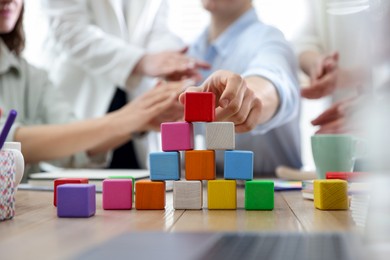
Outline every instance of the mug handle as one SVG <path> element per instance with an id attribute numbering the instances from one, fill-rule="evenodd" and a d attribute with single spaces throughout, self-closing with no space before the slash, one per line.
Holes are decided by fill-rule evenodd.
<path id="1" fill-rule="evenodd" d="M 362 138 L 357 137 L 353 137 L 353 155 L 355 159 L 357 158 L 366 157 L 368 153 L 368 146 L 367 141 Z"/>
<path id="2" fill-rule="evenodd" d="M 24 173 L 25 164 L 23 155 L 18 151 L 13 151 L 13 153 L 15 157 L 15 168 L 16 172 L 15 181 L 15 187 L 17 188 L 21 181 L 23 177 Z"/>

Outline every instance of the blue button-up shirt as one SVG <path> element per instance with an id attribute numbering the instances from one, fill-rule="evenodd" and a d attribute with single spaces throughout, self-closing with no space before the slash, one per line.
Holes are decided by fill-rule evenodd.
<path id="1" fill-rule="evenodd" d="M 299 86 L 296 75 L 297 66 L 295 57 L 292 50 L 281 32 L 275 28 L 264 24 L 259 20 L 253 8 L 244 14 L 228 28 L 212 43 L 208 43 L 208 27 L 190 48 L 189 55 L 209 62 L 212 66 L 210 70 L 201 71 L 205 80 L 213 72 L 220 69 L 232 71 L 244 77 L 253 76 L 260 76 L 270 81 L 276 89 L 280 98 L 280 104 L 277 112 L 268 122 L 258 125 L 255 129 L 248 133 L 236 135 L 236 150 L 254 150 L 254 172 L 256 176 L 273 173 L 278 165 L 285 165 L 300 168 L 302 165 L 301 160 L 299 118 L 300 103 Z M 223 153 L 217 153 L 217 165 L 220 170 L 223 165 Z"/>

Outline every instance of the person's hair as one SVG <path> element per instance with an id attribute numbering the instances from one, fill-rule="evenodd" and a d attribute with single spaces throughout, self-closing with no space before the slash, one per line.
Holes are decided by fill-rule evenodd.
<path id="1" fill-rule="evenodd" d="M 23 28 L 23 19 L 24 7 L 23 5 L 18 19 L 13 30 L 11 32 L 4 34 L 0 34 L 0 36 L 10 51 L 11 51 L 18 55 L 22 52 L 25 46 L 25 36 Z"/>

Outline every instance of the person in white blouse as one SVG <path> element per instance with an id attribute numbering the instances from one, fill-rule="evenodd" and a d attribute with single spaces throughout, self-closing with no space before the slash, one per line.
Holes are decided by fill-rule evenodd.
<path id="1" fill-rule="evenodd" d="M 306 0 L 305 3 L 308 9 L 307 19 L 300 33 L 298 33 L 293 41 L 302 71 L 310 78 L 309 86 L 302 88 L 301 93 L 302 97 L 310 99 L 317 99 L 328 96 L 332 96 L 333 105 L 313 120 L 312 124 L 319 127 L 316 133 L 338 133 L 348 131 L 348 127 L 345 124 L 345 118 L 340 119 L 341 115 L 347 114 L 347 110 L 355 104 L 360 93 L 365 88 L 369 87 L 367 83 L 370 59 L 367 55 L 368 43 L 366 39 L 369 34 L 369 17 L 366 3 L 359 1 L 352 1 L 348 2 L 323 0 L 314 1 Z"/>
<path id="2" fill-rule="evenodd" d="M 118 105 L 118 96 L 120 92 L 119 102 L 124 103 L 155 85 L 156 81 L 150 77 L 165 77 L 170 79 L 199 78 L 197 71 L 199 67 L 207 68 L 207 64 L 185 56 L 186 49 L 180 40 L 168 30 L 166 23 L 168 8 L 165 0 L 146 0 L 142 1 L 132 0 L 42 0 L 43 6 L 49 21 L 49 35 L 47 44 L 53 60 L 50 64 L 50 76 L 65 98 L 74 105 L 76 115 L 80 118 L 92 118 L 103 115 L 109 110 L 116 109 Z M 139 167 L 145 169 L 149 143 L 147 138 L 138 138 L 135 144 L 135 151 L 138 158 Z M 176 121 L 180 113 L 173 112 L 182 109 L 175 101 L 167 114 L 163 116 L 161 120 L 155 120 L 155 124 L 151 128 L 156 129 L 162 121 Z M 128 97 L 123 97 L 123 90 Z"/>

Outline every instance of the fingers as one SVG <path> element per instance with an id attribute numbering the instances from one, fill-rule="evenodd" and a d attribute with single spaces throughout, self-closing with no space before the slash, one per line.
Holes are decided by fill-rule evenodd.
<path id="1" fill-rule="evenodd" d="M 346 123 L 345 118 L 340 118 L 323 125 L 321 125 L 320 129 L 315 133 L 318 134 L 329 134 L 344 133 L 348 132 L 346 127 L 345 124 Z"/>
<path id="2" fill-rule="evenodd" d="M 167 97 L 167 98 L 155 100 L 155 102 L 151 103 L 145 110 L 145 115 L 150 119 L 155 117 L 159 114 L 165 111 L 166 108 L 170 107 L 175 100 L 176 100 L 176 96 L 175 95 L 171 95 Z"/>
<path id="3" fill-rule="evenodd" d="M 328 95 L 332 93 L 336 87 L 337 78 L 337 74 L 334 70 L 333 72 L 325 74 L 325 76 L 311 83 L 311 86 L 301 89 L 301 96 L 310 99 L 316 99 L 321 98 Z"/>
<path id="4" fill-rule="evenodd" d="M 235 129 L 237 133 L 244 133 L 252 130 L 256 127 L 257 123 L 257 121 L 261 112 L 261 105 L 260 101 L 256 100 L 255 99 L 254 104 L 251 109 L 248 116 L 244 122 L 235 126 Z"/>
<path id="5" fill-rule="evenodd" d="M 211 67 L 212 66 L 208 63 L 204 61 L 200 60 L 195 60 L 196 68 L 205 69 L 210 69 Z"/>
<path id="6" fill-rule="evenodd" d="M 167 100 L 171 100 L 171 102 L 176 99 L 177 95 L 177 94 L 171 91 L 167 91 L 164 87 L 159 87 L 151 90 L 144 94 L 133 101 L 131 103 L 135 102 L 139 103 L 141 108 L 147 108 L 154 105 L 155 104 L 167 99 Z"/>
<path id="7" fill-rule="evenodd" d="M 240 91 L 242 91 L 242 88 L 246 86 L 243 81 L 244 81 L 240 75 L 226 71 L 217 71 L 210 76 L 201 87 L 204 92 L 213 92 L 216 96 L 217 104 L 223 108 L 227 108 L 229 104 L 233 101 L 235 97 L 242 96 L 242 93 L 240 96 Z"/>
<path id="8" fill-rule="evenodd" d="M 311 121 L 312 125 L 322 125 L 335 120 L 343 116 L 343 111 L 341 111 L 339 105 L 334 105 L 325 111 L 315 119 Z"/>
<path id="9" fill-rule="evenodd" d="M 183 47 L 183 48 L 179 50 L 179 53 L 183 54 L 187 53 L 187 52 L 189 48 L 190 47 L 187 46 Z"/>
<path id="10" fill-rule="evenodd" d="M 327 83 L 321 80 L 317 82 L 308 87 L 301 89 L 301 96 L 306 98 L 309 99 L 318 99 L 328 95 L 332 92 L 328 86 L 327 87 Z"/>
<path id="11" fill-rule="evenodd" d="M 180 94 L 179 98 L 179 102 L 184 105 L 185 103 L 185 93 L 188 92 L 202 92 L 202 88 L 200 87 L 188 87 L 184 93 Z"/>
<path id="12" fill-rule="evenodd" d="M 235 123 L 235 124 L 239 124 L 243 123 L 246 119 L 248 115 L 251 108 L 254 96 L 252 91 L 245 86 L 245 87 L 240 88 L 236 97 L 235 96 L 226 108 L 221 107 L 220 111 L 219 109 L 216 114 L 217 120 L 222 121 L 231 121 Z"/>

